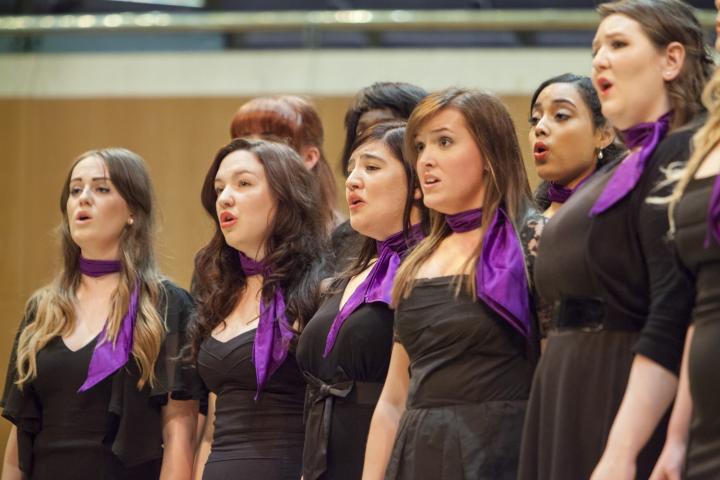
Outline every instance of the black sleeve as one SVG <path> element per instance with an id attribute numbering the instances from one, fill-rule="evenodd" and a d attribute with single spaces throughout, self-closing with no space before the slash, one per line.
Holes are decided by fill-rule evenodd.
<path id="1" fill-rule="evenodd" d="M 650 295 L 649 313 L 640 336 L 633 349 L 637 353 L 645 356 L 677 375 L 679 371 L 687 328 L 689 324 L 694 297 L 694 289 L 687 277 L 677 266 L 673 249 L 668 237 L 669 225 L 667 205 L 655 205 L 647 202 L 647 198 L 652 197 L 663 198 L 669 196 L 672 190 L 672 185 L 661 186 L 666 177 L 666 169 L 671 162 L 686 162 L 689 156 L 691 132 L 681 132 L 663 142 L 650 160 L 648 175 L 643 183 L 643 201 L 638 205 L 636 218 L 637 232 L 646 264 Z"/>

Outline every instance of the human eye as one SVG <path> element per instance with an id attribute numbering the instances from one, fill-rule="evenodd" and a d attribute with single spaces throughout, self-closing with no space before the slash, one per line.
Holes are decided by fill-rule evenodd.
<path id="1" fill-rule="evenodd" d="M 218 196 L 219 197 L 222 193 L 224 189 L 224 187 L 220 185 L 216 185 L 214 189 L 216 196 Z"/>
<path id="2" fill-rule="evenodd" d="M 369 164 L 365 167 L 367 171 L 375 171 L 380 170 L 380 167 L 376 165 L 372 164 Z"/>
<path id="3" fill-rule="evenodd" d="M 70 189 L 70 195 L 75 196 L 79 195 L 82 191 L 82 188 L 78 186 L 71 186 Z"/>
<path id="4" fill-rule="evenodd" d="M 534 127 L 535 126 L 539 123 L 540 119 L 539 115 L 532 114 L 528 119 L 528 123 L 532 126 Z"/>
<path id="5" fill-rule="evenodd" d="M 438 144 L 443 147 L 448 147 L 452 145 L 453 141 L 450 137 L 446 136 L 439 137 Z"/>
<path id="6" fill-rule="evenodd" d="M 618 49 L 623 47 L 627 45 L 627 42 L 626 42 L 622 40 L 613 40 L 612 42 L 611 40 L 610 46 L 614 49 Z"/>
<path id="7" fill-rule="evenodd" d="M 100 185 L 95 188 L 96 192 L 106 194 L 104 193 L 108 193 L 111 191 L 109 187 L 104 185 Z"/>
<path id="8" fill-rule="evenodd" d="M 424 150 L 425 146 L 425 144 L 421 142 L 416 142 L 415 145 L 416 152 L 420 153 L 421 152 Z"/>
<path id="9" fill-rule="evenodd" d="M 570 118 L 570 115 L 564 112 L 557 112 L 554 116 L 555 119 L 562 122 Z"/>
<path id="10" fill-rule="evenodd" d="M 238 186 L 241 187 L 247 187 L 252 185 L 251 182 L 246 179 L 239 179 L 238 182 Z"/>

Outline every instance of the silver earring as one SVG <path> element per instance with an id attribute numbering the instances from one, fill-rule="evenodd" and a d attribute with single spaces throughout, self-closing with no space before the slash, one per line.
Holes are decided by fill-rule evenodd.
<path id="1" fill-rule="evenodd" d="M 603 159 L 603 154 L 602 150 L 600 150 L 597 157 L 599 161 Z"/>
<path id="2" fill-rule="evenodd" d="M 134 219 L 133 218 L 129 218 L 127 222 L 127 223 L 129 226 L 133 225 L 134 221 Z"/>

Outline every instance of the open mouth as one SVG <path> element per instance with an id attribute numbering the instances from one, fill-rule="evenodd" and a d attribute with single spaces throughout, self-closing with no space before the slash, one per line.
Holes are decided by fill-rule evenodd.
<path id="1" fill-rule="evenodd" d="M 602 94 L 606 94 L 610 90 L 613 85 L 610 81 L 603 77 L 599 77 L 597 81 L 597 85 L 600 93 Z"/>
<path id="2" fill-rule="evenodd" d="M 222 228 L 228 227 L 229 226 L 235 223 L 236 219 L 236 217 L 230 213 L 228 212 L 222 212 L 220 215 L 220 223 Z"/>
<path id="3" fill-rule="evenodd" d="M 89 220 L 92 218 L 89 214 L 82 212 L 81 212 L 77 214 L 76 219 L 77 221 L 82 222 Z"/>
<path id="4" fill-rule="evenodd" d="M 350 195 L 348 198 L 348 204 L 349 208 L 352 208 L 357 207 L 365 203 L 363 199 L 360 197 L 356 195 Z"/>
<path id="5" fill-rule="evenodd" d="M 438 178 L 431 175 L 426 175 L 424 176 L 423 177 L 423 185 L 427 186 L 431 186 L 439 183 L 440 181 Z"/>

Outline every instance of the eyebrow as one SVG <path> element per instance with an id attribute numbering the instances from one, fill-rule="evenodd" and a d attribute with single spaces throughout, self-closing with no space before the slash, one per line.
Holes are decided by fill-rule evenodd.
<path id="1" fill-rule="evenodd" d="M 612 38 L 626 35 L 620 30 L 615 30 L 605 34 L 604 37 L 606 39 L 612 39 Z M 596 36 L 592 41 L 591 48 L 595 49 L 595 48 L 600 41 Z"/>
<path id="2" fill-rule="evenodd" d="M 98 181 L 108 181 L 111 179 L 108 177 L 105 176 L 101 177 L 94 177 L 91 179 L 93 182 Z M 71 182 L 80 181 L 82 181 L 82 177 L 76 177 L 71 179 Z"/>
<path id="3" fill-rule="evenodd" d="M 235 178 L 244 174 L 248 174 L 258 177 L 257 173 L 247 169 L 242 169 L 240 170 L 234 171 L 230 174 L 230 178 Z M 216 175 L 215 182 L 221 181 Z"/>
<path id="4" fill-rule="evenodd" d="M 441 127 L 431 130 L 430 133 L 438 133 L 444 131 L 453 131 L 449 128 L 444 126 L 442 127 Z"/>
<path id="5" fill-rule="evenodd" d="M 376 154 L 369 152 L 367 153 L 362 153 L 364 154 L 360 155 L 360 158 L 366 158 L 378 160 L 383 162 L 387 161 L 384 158 Z"/>

